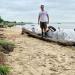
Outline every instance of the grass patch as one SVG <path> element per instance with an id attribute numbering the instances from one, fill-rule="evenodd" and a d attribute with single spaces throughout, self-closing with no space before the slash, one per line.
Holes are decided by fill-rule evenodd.
<path id="1" fill-rule="evenodd" d="M 0 65 L 0 75 L 8 75 L 11 69 L 12 68 L 7 67 L 9 66 L 4 65 Z"/>
<path id="2" fill-rule="evenodd" d="M 11 42 L 4 40 L 0 40 L 0 46 L 2 46 L 5 50 L 9 51 L 13 51 L 13 50 L 15 46 L 15 44 Z"/>
<path id="3" fill-rule="evenodd" d="M 10 45 L 15 46 L 14 43 L 6 41 L 7 40 L 0 40 L 0 45 L 2 45 L 2 46 L 10 44 Z"/>

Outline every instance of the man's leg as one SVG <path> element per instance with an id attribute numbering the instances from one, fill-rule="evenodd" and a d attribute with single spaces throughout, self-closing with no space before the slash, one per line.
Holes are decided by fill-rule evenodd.
<path id="1" fill-rule="evenodd" d="M 47 25 L 48 24 L 44 23 L 44 27 L 45 37 L 47 36 Z"/>
<path id="2" fill-rule="evenodd" d="M 47 37 L 47 32 L 45 30 L 45 37 Z"/>
<path id="3" fill-rule="evenodd" d="M 42 34 L 42 38 L 43 36 L 43 28 L 41 28 Z"/>
<path id="4" fill-rule="evenodd" d="M 44 23 L 40 22 L 40 26 L 42 35 L 43 38 L 43 24 Z"/>

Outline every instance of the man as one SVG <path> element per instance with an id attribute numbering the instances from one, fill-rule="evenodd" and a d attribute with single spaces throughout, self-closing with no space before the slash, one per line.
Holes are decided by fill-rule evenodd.
<path id="1" fill-rule="evenodd" d="M 47 35 L 46 32 L 47 28 L 47 24 L 49 24 L 49 17 L 48 13 L 44 10 L 44 5 L 41 5 L 40 9 L 41 7 L 41 12 L 39 13 L 38 20 L 38 24 L 40 24 L 41 31 L 42 33 L 42 38 L 43 36 L 43 32 L 45 32 L 45 37 Z"/>

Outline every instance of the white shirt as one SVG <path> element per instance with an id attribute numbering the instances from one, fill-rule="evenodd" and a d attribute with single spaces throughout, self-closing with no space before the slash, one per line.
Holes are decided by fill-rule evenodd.
<path id="1" fill-rule="evenodd" d="M 40 18 L 40 22 L 48 22 L 47 13 L 46 11 L 41 11 L 39 14 Z"/>

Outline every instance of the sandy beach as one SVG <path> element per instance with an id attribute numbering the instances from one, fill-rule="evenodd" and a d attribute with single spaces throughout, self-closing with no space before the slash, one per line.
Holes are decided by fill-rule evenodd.
<path id="1" fill-rule="evenodd" d="M 75 47 L 71 47 L 67 46 L 68 47 L 64 46 L 66 47 L 59 45 L 58 45 L 55 43 L 46 42 L 41 40 L 36 39 L 31 37 L 29 37 L 25 34 L 26 35 L 21 35 L 21 28 L 13 27 L 12 28 L 8 28 L 4 30 L 4 33 L 7 38 L 8 40 L 9 38 L 9 40 L 14 42 L 16 46 L 13 52 L 9 53 L 7 56 L 7 64 L 9 64 L 12 68 L 12 72 L 11 72 L 12 74 L 10 75 L 75 75 Z"/>

